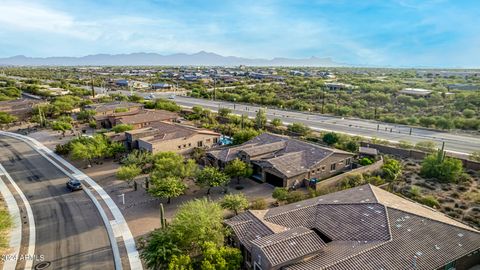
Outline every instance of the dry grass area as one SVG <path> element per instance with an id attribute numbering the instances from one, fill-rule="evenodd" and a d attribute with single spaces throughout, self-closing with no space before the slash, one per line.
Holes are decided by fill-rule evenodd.
<path id="1" fill-rule="evenodd" d="M 480 228 L 480 172 L 470 171 L 466 171 L 471 178 L 470 180 L 462 183 L 440 183 L 432 179 L 425 179 L 419 175 L 421 166 L 417 161 L 407 159 L 402 162 L 404 166 L 402 174 L 393 186 L 393 191 L 400 193 L 415 200 L 433 207 L 455 219 L 459 220 L 476 228 Z"/>
<path id="2" fill-rule="evenodd" d="M 9 241 L 8 243 L 10 233 L 9 232 L 12 225 L 12 223 L 10 215 L 7 208 L 6 207 L 4 199 L 0 196 L 0 254 L 5 254 L 9 247 Z"/>

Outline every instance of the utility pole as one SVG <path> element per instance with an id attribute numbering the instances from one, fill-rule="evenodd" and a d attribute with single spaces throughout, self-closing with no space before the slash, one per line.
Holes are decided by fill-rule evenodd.
<path id="1" fill-rule="evenodd" d="M 324 114 L 325 98 L 325 90 L 326 89 L 322 88 L 322 102 L 321 113 Z"/>
<path id="2" fill-rule="evenodd" d="M 214 84 L 214 90 L 213 88 L 214 92 L 214 97 L 213 95 L 214 98 L 212 99 L 216 100 L 216 79 L 214 76 L 213 80 Z"/>
<path id="3" fill-rule="evenodd" d="M 95 98 L 94 82 L 93 77 L 93 72 L 90 72 L 91 80 L 91 93 L 93 98 Z"/>

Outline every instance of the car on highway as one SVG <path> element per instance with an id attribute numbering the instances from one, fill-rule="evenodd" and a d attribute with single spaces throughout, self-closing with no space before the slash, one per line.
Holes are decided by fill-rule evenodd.
<path id="1" fill-rule="evenodd" d="M 175 95 L 171 95 L 167 98 L 170 99 L 175 99 Z"/>
<path id="2" fill-rule="evenodd" d="M 70 179 L 66 184 L 67 189 L 68 189 L 73 192 L 74 191 L 81 190 L 83 188 L 81 182 L 79 180 L 75 179 Z"/>

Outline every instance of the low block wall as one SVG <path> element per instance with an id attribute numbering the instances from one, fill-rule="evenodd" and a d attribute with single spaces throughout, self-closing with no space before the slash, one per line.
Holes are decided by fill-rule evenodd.
<path id="1" fill-rule="evenodd" d="M 424 159 L 429 153 L 422 151 L 414 149 L 403 149 L 392 146 L 376 144 L 371 143 L 367 142 L 361 142 L 361 146 L 373 148 L 377 149 L 381 154 L 387 154 L 403 158 L 410 158 L 418 160 Z M 463 165 L 465 169 L 476 170 L 480 170 L 480 162 L 478 162 L 462 158 L 454 157 L 462 161 Z M 450 156 L 447 150 L 446 156 Z"/>
<path id="2" fill-rule="evenodd" d="M 380 169 L 384 163 L 383 159 L 381 159 L 370 165 L 357 168 L 338 175 L 330 178 L 328 178 L 317 183 L 316 182 L 315 188 L 317 191 L 322 189 L 334 187 L 342 180 L 347 176 L 349 175 L 358 174 L 368 173 L 373 172 Z"/>

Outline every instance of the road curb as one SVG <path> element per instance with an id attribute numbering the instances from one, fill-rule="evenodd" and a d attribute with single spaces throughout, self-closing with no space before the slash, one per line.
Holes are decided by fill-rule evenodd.
<path id="1" fill-rule="evenodd" d="M 22 233 L 22 224 L 21 220 L 20 209 L 18 205 L 14 196 L 6 184 L 2 179 L 2 175 L 6 177 L 6 172 L 0 163 L 0 191 L 6 203 L 7 208 L 11 217 L 13 221 L 13 227 L 10 232 L 10 237 L 9 246 L 15 250 L 11 253 L 6 255 L 13 258 L 17 257 L 18 258 L 20 250 L 21 245 Z M 4 262 L 3 269 L 6 270 L 11 269 L 15 269 L 17 262 L 17 260 L 6 259 Z"/>
<path id="2" fill-rule="evenodd" d="M 35 255 L 35 246 L 36 236 L 35 223 L 32 210 L 30 205 L 26 197 L 21 190 L 2 165 L 0 163 L 0 171 L 8 180 L 20 197 L 26 209 L 28 220 L 29 233 L 27 255 L 31 255 L 31 256 Z M 33 265 L 33 260 L 26 260 L 24 269 L 32 269 Z M 17 257 L 20 248 L 21 238 L 21 231 L 20 233 L 20 240 L 14 238 L 14 241 L 18 241 L 18 245 Z M 6 262 L 3 269 L 15 269 L 15 266 L 12 268 L 5 268 L 7 264 Z M 18 238 L 18 234 L 11 236 L 13 237 Z M 15 264 L 18 262 L 18 259 L 14 260 Z M 7 189 L 9 188 L 5 186 Z M 18 203 L 17 206 L 18 208 Z M 21 225 L 20 228 L 21 230 Z"/>

